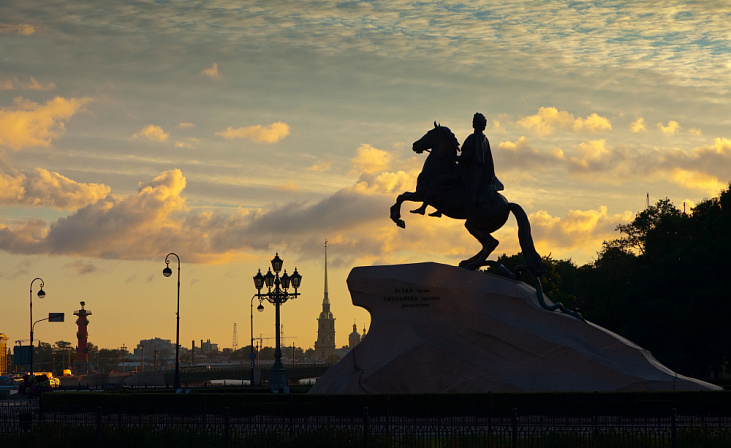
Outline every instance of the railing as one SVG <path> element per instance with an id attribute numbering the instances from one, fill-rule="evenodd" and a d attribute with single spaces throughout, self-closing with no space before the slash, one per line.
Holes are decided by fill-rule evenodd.
<path id="1" fill-rule="evenodd" d="M 672 410 L 661 416 L 624 417 L 620 415 L 576 417 L 521 416 L 516 408 L 510 416 L 393 416 L 385 415 L 371 416 L 366 407 L 359 415 L 340 416 L 336 415 L 303 416 L 296 412 L 277 415 L 243 415 L 224 408 L 217 412 L 193 413 L 161 412 L 137 408 L 128 412 L 105 412 L 101 406 L 93 410 L 65 406 L 63 410 L 47 412 L 34 401 L 0 402 L 0 446 L 13 446 L 13 441 L 29 446 L 45 443 L 108 446 L 197 446 L 258 446 L 270 448 L 303 446 L 372 447 L 523 447 L 527 448 L 538 447 L 644 447 L 667 448 L 702 447 L 731 447 L 731 416 L 707 417 L 695 415 L 678 415 Z"/>

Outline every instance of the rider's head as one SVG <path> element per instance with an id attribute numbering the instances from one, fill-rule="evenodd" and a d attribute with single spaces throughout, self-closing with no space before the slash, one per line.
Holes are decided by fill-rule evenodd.
<path id="1" fill-rule="evenodd" d="M 484 115 L 479 112 L 474 114 L 473 121 L 473 128 L 476 130 L 482 131 L 486 128 L 487 122 L 487 121 Z"/>

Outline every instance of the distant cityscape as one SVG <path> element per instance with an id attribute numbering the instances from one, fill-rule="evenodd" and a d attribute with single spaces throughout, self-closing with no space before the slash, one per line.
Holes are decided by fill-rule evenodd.
<path id="1" fill-rule="evenodd" d="M 87 327 L 91 324 L 92 312 L 85 308 L 86 303 L 81 301 L 81 308 L 73 313 L 77 317 L 77 344 L 62 340 L 52 343 L 37 341 L 33 348 L 33 371 L 48 371 L 58 375 L 73 375 L 120 372 L 135 372 L 170 369 L 175 363 L 175 342 L 168 339 L 156 338 L 140 340 L 135 347 L 101 348 L 88 341 Z M 282 363 L 291 364 L 333 363 L 340 359 L 366 336 L 366 325 L 359 334 L 355 321 L 348 337 L 348 344 L 338 348 L 335 343 L 335 319 L 329 298 L 327 274 L 327 246 L 325 246 L 325 276 L 322 309 L 317 319 L 318 325 L 317 339 L 313 348 L 304 349 L 293 344 L 288 345 L 280 327 Z M 219 344 L 208 339 L 192 340 L 189 348 L 180 343 L 179 362 L 182 367 L 216 364 L 248 364 L 253 354 L 257 365 L 273 363 L 274 357 L 274 338 L 255 337 L 253 343 L 238 348 L 235 323 L 233 347 L 220 349 Z M 15 346 L 6 334 L 0 332 L 0 376 L 30 371 L 29 361 L 22 356 L 22 340 L 15 340 Z"/>

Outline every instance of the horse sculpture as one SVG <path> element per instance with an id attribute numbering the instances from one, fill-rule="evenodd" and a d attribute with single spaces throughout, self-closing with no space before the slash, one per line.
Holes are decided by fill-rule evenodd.
<path id="1" fill-rule="evenodd" d="M 459 266 L 470 270 L 474 270 L 487 264 L 487 258 L 500 243 L 490 234 L 501 228 L 506 222 L 511 211 L 517 220 L 519 241 L 528 269 L 537 277 L 546 273 L 547 269 L 540 256 L 535 249 L 527 216 L 523 209 L 517 204 L 508 202 L 504 196 L 494 190 L 491 201 L 479 205 L 475 204 L 460 176 L 456 160 L 459 144 L 453 133 L 446 127 L 439 125 L 435 122 L 433 128 L 412 145 L 416 153 L 430 152 L 418 177 L 415 192 L 406 192 L 398 196 L 396 203 L 390 208 L 390 217 L 400 227 L 405 228 L 405 223 L 401 217 L 401 204 L 405 201 L 424 201 L 438 211 L 433 216 L 445 215 L 451 218 L 465 220 L 465 227 L 482 245 L 482 249 L 471 258 L 461 261 Z"/>

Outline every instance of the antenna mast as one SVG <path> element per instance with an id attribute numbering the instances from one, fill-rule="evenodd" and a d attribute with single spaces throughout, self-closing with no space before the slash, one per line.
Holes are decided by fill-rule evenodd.
<path id="1" fill-rule="evenodd" d="M 232 347 L 234 352 L 238 349 L 238 345 L 237 328 L 237 323 L 234 323 L 233 330 L 233 334 Z"/>

